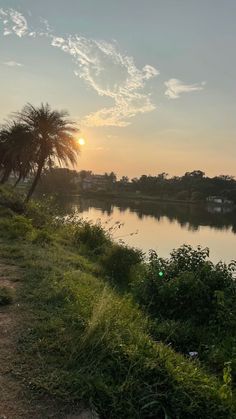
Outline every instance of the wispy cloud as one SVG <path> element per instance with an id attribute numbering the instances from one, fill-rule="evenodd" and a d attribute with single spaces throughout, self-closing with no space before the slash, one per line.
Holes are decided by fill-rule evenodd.
<path id="1" fill-rule="evenodd" d="M 71 56 L 75 65 L 74 75 L 84 80 L 89 87 L 96 91 L 98 95 L 112 99 L 114 104 L 109 107 L 105 107 L 85 117 L 82 122 L 88 126 L 116 126 L 123 127 L 129 124 L 131 118 L 140 113 L 145 113 L 154 110 L 156 106 L 152 103 L 150 95 L 146 90 L 146 85 L 149 80 L 159 74 L 158 70 L 152 66 L 146 65 L 141 69 L 137 68 L 133 58 L 121 52 L 116 42 L 109 42 L 91 39 L 76 35 L 64 37 L 55 36 L 47 21 L 41 21 L 45 27 L 45 31 L 30 31 L 26 18 L 20 13 L 15 10 L 11 9 L 4 10 L 0 8 L 0 18 L 2 18 L 4 26 L 4 35 L 15 34 L 20 37 L 27 36 L 44 36 L 48 38 L 51 46 L 59 48 L 64 52 Z"/>
<path id="2" fill-rule="evenodd" d="M 17 36 L 22 37 L 28 33 L 28 27 L 27 22 L 25 18 L 22 14 L 17 11 L 13 9 L 8 9 L 6 10 L 0 9 L 0 17 L 2 18 L 4 26 L 4 36 L 9 35 L 15 33 Z"/>
<path id="3" fill-rule="evenodd" d="M 144 91 L 147 80 L 151 79 L 159 74 L 158 70 L 151 66 L 147 65 L 141 70 L 136 67 L 133 57 L 128 56 L 121 53 L 116 43 L 111 43 L 89 39 L 79 36 L 71 36 L 67 38 L 53 37 L 51 42 L 52 46 L 60 48 L 65 52 L 72 56 L 76 66 L 74 73 L 83 80 L 101 96 L 111 98 L 114 102 L 114 106 L 103 108 L 98 111 L 87 116 L 84 120 L 85 125 L 94 126 L 118 126 L 122 127 L 129 124 L 129 119 L 139 113 L 149 112 L 155 109 L 155 105 L 151 102 L 150 95 Z"/>
<path id="4" fill-rule="evenodd" d="M 175 99 L 179 98 L 182 93 L 188 93 L 190 92 L 203 90 L 204 86 L 207 83 L 203 82 L 194 84 L 187 85 L 189 84 L 185 84 L 180 80 L 175 78 L 171 78 L 173 79 L 170 79 L 164 83 L 167 88 L 166 92 L 165 90 L 165 95 L 169 97 L 171 99 Z"/>
<path id="5" fill-rule="evenodd" d="M 0 9 L 0 19 L 3 23 L 3 33 L 5 36 L 14 34 L 21 38 L 25 36 L 32 37 L 43 37 L 47 38 L 50 45 L 60 49 L 71 57 L 75 66 L 74 71 L 75 76 L 81 79 L 100 96 L 107 98 L 113 101 L 112 106 L 105 107 L 84 117 L 81 123 L 88 126 L 115 126 L 124 127 L 130 124 L 131 119 L 136 115 L 153 111 L 157 106 L 152 102 L 150 93 L 148 91 L 148 81 L 158 75 L 159 71 L 154 67 L 150 65 L 145 65 L 141 70 L 136 66 L 134 58 L 121 52 L 117 43 L 86 38 L 78 35 L 71 35 L 64 37 L 55 35 L 47 20 L 40 19 L 40 30 L 31 30 L 24 15 L 13 9 Z M 165 82 L 166 89 L 165 95 L 171 99 L 178 99 L 182 93 L 197 91 L 204 89 L 205 82 L 193 84 L 186 84 L 179 79 L 173 78 Z M 21 64 L 14 61 L 9 61 L 3 64 L 10 66 L 21 66 Z"/>
<path id="6" fill-rule="evenodd" d="M 5 65 L 11 67 L 21 67 L 24 65 L 20 63 L 15 61 L 7 61 L 3 63 Z"/>

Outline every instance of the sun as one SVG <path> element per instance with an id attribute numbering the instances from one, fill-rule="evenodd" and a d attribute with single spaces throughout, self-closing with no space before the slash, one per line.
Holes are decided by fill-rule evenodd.
<path id="1" fill-rule="evenodd" d="M 78 141 L 79 145 L 82 146 L 86 144 L 84 143 L 86 143 L 84 138 L 79 138 Z"/>

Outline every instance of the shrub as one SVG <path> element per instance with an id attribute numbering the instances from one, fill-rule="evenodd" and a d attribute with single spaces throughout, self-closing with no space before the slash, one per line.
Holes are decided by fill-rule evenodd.
<path id="1" fill-rule="evenodd" d="M 133 290 L 138 300 L 155 316 L 162 316 L 169 319 L 191 319 L 196 324 L 212 324 L 229 328 L 233 312 L 236 317 L 235 305 L 236 285 L 232 275 L 231 268 L 221 263 L 214 265 L 207 260 L 208 254 L 208 249 L 204 249 L 198 248 L 196 251 L 189 246 L 183 246 L 172 252 L 170 259 L 165 260 L 158 257 L 155 251 L 151 253 L 149 262 L 142 277 L 138 276 L 133 284 Z"/>
<path id="2" fill-rule="evenodd" d="M 89 251 L 95 254 L 99 254 L 104 250 L 104 246 L 108 244 L 110 240 L 109 234 L 105 231 L 100 223 L 95 224 L 85 221 L 80 221 L 75 228 L 74 235 L 74 240 L 77 245 L 82 245 L 86 247 Z"/>
<path id="3" fill-rule="evenodd" d="M 29 201 L 25 207 L 25 209 L 24 213 L 27 218 L 31 219 L 33 226 L 37 228 L 43 228 L 48 225 L 51 225 L 55 223 L 55 217 L 57 214 L 58 210 L 53 196 L 45 197 L 47 196 L 42 196 L 41 195 L 40 200 L 33 200 Z"/>
<path id="4" fill-rule="evenodd" d="M 44 246 L 53 242 L 53 238 L 50 234 L 46 229 L 41 230 L 37 231 L 36 235 L 33 241 L 33 243 L 39 245 Z"/>
<path id="5" fill-rule="evenodd" d="M 55 222 L 54 217 L 58 212 L 58 208 L 56 204 L 55 196 L 41 196 L 39 200 L 32 200 L 27 203 L 24 202 L 23 197 L 10 187 L 0 186 L 0 205 L 7 210 L 17 214 L 24 215 L 32 221 L 32 225 L 37 228 L 42 228 L 46 226 Z"/>
<path id="6" fill-rule="evenodd" d="M 193 327 L 191 321 L 188 320 L 184 321 L 169 319 L 161 319 L 151 323 L 150 331 L 154 339 L 158 342 L 162 342 L 178 351 L 188 355 L 190 351 L 199 351 L 199 347 L 202 337 L 203 331 Z"/>
<path id="7" fill-rule="evenodd" d="M 235 334 L 236 326 L 236 284 L 233 273 L 235 268 L 234 264 L 227 266 L 221 262 L 215 265 L 208 261 L 208 250 L 199 248 L 195 250 L 188 246 L 182 246 L 181 248 L 173 251 L 169 259 L 159 258 L 155 252 L 151 253 L 149 263 L 143 266 L 143 271 L 133 279 L 131 286 L 136 299 L 145 310 L 151 315 L 153 322 L 151 333 L 155 339 L 164 341 L 185 354 L 191 351 L 198 351 L 199 359 L 212 371 L 221 374 L 225 362 L 231 361 L 234 381 L 236 377 L 236 338 Z"/>
<path id="8" fill-rule="evenodd" d="M 0 220 L 0 230 L 4 236 L 5 236 L 10 239 L 24 239 L 28 237 L 33 232 L 33 228 L 30 220 L 29 220 L 23 216 L 19 215 L 16 215 L 11 218 L 8 218 Z"/>
<path id="9" fill-rule="evenodd" d="M 11 303 L 12 303 L 13 299 L 13 292 L 10 288 L 6 287 L 0 287 L 0 306 L 7 305 Z"/>
<path id="10" fill-rule="evenodd" d="M 14 214 L 14 213 L 11 209 L 6 207 L 1 207 L 0 205 L 0 217 L 11 218 Z"/>
<path id="11" fill-rule="evenodd" d="M 0 205 L 2 205 L 2 206 L 10 209 L 16 213 L 21 214 L 23 213 L 25 209 L 25 205 L 22 196 L 21 196 L 14 191 L 9 187 L 4 186 L 0 186 Z"/>
<path id="12" fill-rule="evenodd" d="M 140 250 L 126 246 L 117 244 L 113 244 L 111 247 L 107 248 L 106 253 L 102 256 L 101 261 L 104 272 L 109 275 L 111 279 L 113 279 L 115 283 L 122 286 L 127 284 L 129 282 L 132 269 L 137 265 L 141 263 L 143 259 L 143 254 Z"/>

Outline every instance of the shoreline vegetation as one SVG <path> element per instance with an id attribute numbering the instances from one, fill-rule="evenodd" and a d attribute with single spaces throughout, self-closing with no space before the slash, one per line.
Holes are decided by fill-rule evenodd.
<path id="1" fill-rule="evenodd" d="M 232 203 L 219 203 L 217 204 L 213 202 L 208 202 L 201 200 L 182 200 L 174 198 L 170 198 L 166 197 L 164 198 L 148 195 L 139 194 L 135 193 L 129 193 L 102 191 L 82 191 L 78 194 L 68 194 L 74 196 L 79 196 L 87 198 L 93 198 L 110 199 L 114 200 L 116 199 L 130 201 L 139 201 L 171 203 L 185 204 L 198 205 L 206 205 L 230 207 L 235 208 L 236 205 Z"/>
<path id="2" fill-rule="evenodd" d="M 115 198 L 161 202 L 167 202 L 184 203 L 213 205 L 225 207 L 234 207 L 236 204 L 236 181 L 233 176 L 226 175 L 222 175 L 211 177 L 206 176 L 204 172 L 197 170 L 191 172 L 187 172 L 182 176 L 175 176 L 171 177 L 165 173 L 161 173 L 155 176 L 148 175 L 142 175 L 138 178 L 134 178 L 130 180 L 127 176 L 123 176 L 118 180 L 114 172 L 102 174 L 95 174 L 90 171 L 83 170 L 79 171 L 56 167 L 49 170 L 44 170 L 38 190 L 43 193 L 55 193 L 63 194 L 65 190 L 70 194 L 82 194 L 87 196 Z"/>
<path id="3" fill-rule="evenodd" d="M 114 243 L 111 230 L 105 231 L 99 223 L 94 225 L 82 220 L 66 219 L 57 213 L 50 196 L 24 204 L 24 197 L 8 186 L 1 186 L 0 191 L 0 252 L 2 260 L 19 267 L 22 273 L 17 298 L 25 313 L 23 323 L 19 318 L 18 354 L 13 372 L 32 392 L 46 395 L 72 405 L 82 404 L 97 412 L 100 418 L 150 418 L 167 419 L 236 418 L 235 392 L 236 372 L 236 304 L 235 264 L 210 263 L 208 249 L 194 249 L 186 245 L 173 251 L 168 259 L 159 258 L 155 252 L 150 252 L 149 260 L 145 261 L 140 250 Z M 11 298 L 5 290 L 0 290 L 3 300 L 11 305 Z"/>

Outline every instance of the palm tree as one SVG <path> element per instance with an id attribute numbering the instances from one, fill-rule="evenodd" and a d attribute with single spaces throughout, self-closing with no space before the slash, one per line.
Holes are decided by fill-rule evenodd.
<path id="1" fill-rule="evenodd" d="M 12 165 L 11 161 L 10 156 L 7 155 L 7 133 L 5 129 L 2 129 L 0 132 L 0 162 L 1 174 L 2 176 L 0 182 L 1 184 L 5 183 L 8 179 L 12 170 Z"/>
<path id="2" fill-rule="evenodd" d="M 9 122 L 1 129 L 0 134 L 0 162 L 3 175 L 1 179 L 1 184 L 5 183 L 8 179 L 12 171 L 18 175 L 18 179 L 17 184 L 20 179 L 25 178 L 30 171 L 32 167 L 32 137 L 30 132 L 27 127 L 23 124 L 13 120 L 14 121 Z"/>
<path id="3" fill-rule="evenodd" d="M 79 151 L 79 146 L 74 137 L 75 133 L 78 131 L 73 121 L 67 119 L 68 115 L 67 111 L 62 111 L 52 110 L 48 104 L 41 104 L 41 106 L 37 108 L 30 104 L 27 104 L 22 111 L 16 114 L 19 121 L 25 125 L 31 134 L 34 153 L 33 160 L 36 166 L 35 176 L 26 198 L 27 202 L 34 192 L 43 170 L 46 167 L 52 167 L 55 160 L 60 164 L 64 164 L 68 166 L 76 164 Z"/>

